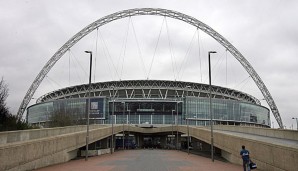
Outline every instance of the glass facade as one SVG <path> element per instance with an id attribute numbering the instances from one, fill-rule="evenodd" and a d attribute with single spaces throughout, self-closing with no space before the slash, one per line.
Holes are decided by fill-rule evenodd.
<path id="1" fill-rule="evenodd" d="M 242 102 L 234 100 L 218 99 L 212 99 L 212 108 L 213 120 L 216 122 L 222 122 L 222 121 L 238 123 L 251 123 L 269 126 L 270 124 L 270 114 L 268 109 L 262 106 Z M 205 122 L 210 119 L 209 108 L 210 105 L 209 98 L 205 98 L 187 97 L 185 101 L 186 105 L 185 104 L 185 109 L 184 118 L 189 118 L 194 119 Z"/>
<path id="2" fill-rule="evenodd" d="M 176 110 L 177 106 L 177 101 L 157 102 L 149 102 L 143 101 L 139 99 L 138 102 L 125 102 L 124 100 L 121 102 L 114 102 L 114 123 L 119 124 L 123 123 L 140 124 L 146 123 L 151 124 L 176 124 L 177 120 L 177 114 Z M 243 123 L 270 126 L 270 119 L 269 110 L 265 107 L 253 104 L 245 103 L 240 101 L 223 99 L 212 99 L 212 105 L 213 119 L 216 124 L 234 124 L 238 125 Z M 180 101 L 183 103 L 178 103 L 178 124 L 187 124 L 185 119 L 188 118 L 190 125 L 210 125 L 209 102 L 209 98 L 188 97 Z M 109 111 L 110 117 L 112 114 L 112 100 L 110 100 L 109 107 Z M 110 119 L 107 123 L 111 123 Z M 172 114 L 172 109 L 173 111 L 173 117 Z"/>
<path id="3" fill-rule="evenodd" d="M 53 102 L 48 102 L 44 103 L 35 105 L 32 106 L 27 109 L 27 119 L 28 123 L 34 123 L 45 122 L 49 121 L 49 118 L 50 116 L 53 112 Z"/>
<path id="4" fill-rule="evenodd" d="M 148 123 L 149 124 L 171 124 L 177 122 L 177 114 L 176 109 L 178 103 L 178 119 L 181 123 L 182 103 L 175 101 L 145 101 L 148 99 L 139 99 L 134 101 L 132 100 L 128 101 L 124 101 L 126 99 L 122 99 L 123 101 L 118 101 L 114 102 L 114 113 L 115 117 L 114 119 L 114 123 L 119 124 L 123 123 L 140 124 Z M 110 100 L 109 107 L 110 115 L 112 115 L 112 109 L 113 105 L 112 100 Z M 108 121 L 111 123 L 111 120 Z"/>
<path id="5" fill-rule="evenodd" d="M 54 114 L 59 115 L 69 115 L 72 120 L 85 120 L 86 118 L 87 108 L 86 104 L 88 104 L 89 99 L 85 98 L 77 98 L 73 99 L 69 99 L 59 100 L 41 103 L 30 106 L 27 110 L 27 119 L 28 123 L 44 123 L 50 121 L 51 118 Z M 105 119 L 107 114 L 105 104 L 106 104 L 106 100 L 105 96 L 100 98 L 92 98 L 91 100 L 90 115 L 90 119 L 96 121 Z M 94 122 L 97 123 L 102 123 L 100 122 Z"/>
<path id="6" fill-rule="evenodd" d="M 128 124 L 141 124 L 145 123 L 152 124 L 176 124 L 177 120 L 177 105 L 178 107 L 178 124 L 186 124 L 186 118 L 188 118 L 190 125 L 210 125 L 209 102 L 209 98 L 203 97 L 188 97 L 175 101 L 178 99 L 166 99 L 162 100 L 152 99 L 115 99 L 114 104 L 114 118 L 112 119 L 112 114 L 113 104 L 112 99 L 104 97 L 91 98 L 90 123 L 102 123 L 106 124 L 111 123 L 120 124 L 124 123 Z M 241 123 L 256 124 L 266 126 L 270 126 L 270 119 L 269 110 L 265 107 L 254 104 L 247 103 L 235 100 L 221 99 L 212 99 L 212 111 L 215 124 L 243 124 Z M 50 116 L 55 113 L 71 115 L 73 118 L 83 120 L 86 118 L 88 99 L 84 98 L 76 98 L 74 99 L 66 99 L 36 104 L 28 108 L 27 119 L 28 123 L 35 123 L 46 122 L 50 120 Z"/>

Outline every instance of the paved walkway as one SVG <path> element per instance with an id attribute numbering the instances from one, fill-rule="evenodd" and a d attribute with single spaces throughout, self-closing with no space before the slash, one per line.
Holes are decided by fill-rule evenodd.
<path id="1" fill-rule="evenodd" d="M 279 138 L 267 136 L 258 135 L 254 134 L 244 133 L 232 131 L 220 130 L 215 130 L 213 131 L 219 132 L 225 134 L 236 136 L 249 139 L 258 141 L 262 141 L 264 142 L 278 145 L 288 147 L 298 148 L 298 142 L 297 140 L 293 140 L 281 138 Z"/>
<path id="2" fill-rule="evenodd" d="M 86 161 L 83 159 L 75 160 L 62 164 L 51 166 L 44 168 L 38 170 L 40 171 L 105 171 L 207 171 L 242 171 L 242 166 L 216 160 L 212 163 L 211 159 L 191 154 L 189 155 L 185 152 L 173 150 L 152 150 L 146 149 L 144 150 L 128 150 L 115 152 L 113 155 L 109 154 L 101 155 L 103 156 L 90 157 L 88 161 Z"/>

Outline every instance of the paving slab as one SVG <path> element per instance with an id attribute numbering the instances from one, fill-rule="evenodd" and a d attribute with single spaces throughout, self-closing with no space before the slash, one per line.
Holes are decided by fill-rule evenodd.
<path id="1" fill-rule="evenodd" d="M 38 169 L 38 171 L 100 171 L 165 171 L 220 171 L 238 171 L 242 170 L 242 166 L 233 164 L 226 162 L 216 160 L 213 163 L 210 158 L 208 158 L 192 154 L 188 154 L 182 151 L 172 150 L 143 149 L 141 150 L 130 150 L 118 151 L 112 154 L 107 154 L 99 156 L 93 157 L 89 157 L 88 161 L 85 161 L 84 158 L 70 161 L 66 163 L 61 164 Z"/>

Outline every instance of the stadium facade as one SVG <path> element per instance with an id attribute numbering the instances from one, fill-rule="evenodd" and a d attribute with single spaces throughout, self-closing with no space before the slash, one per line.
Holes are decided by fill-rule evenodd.
<path id="1" fill-rule="evenodd" d="M 115 81 L 92 83 L 91 90 L 90 123 L 105 124 L 110 124 L 112 121 L 116 124 L 141 124 L 145 123 L 154 125 L 157 124 L 173 124 L 171 123 L 186 124 L 186 118 L 190 125 L 210 125 L 209 98 L 209 85 L 189 82 L 158 80 L 127 80 L 125 81 Z M 259 100 L 248 94 L 232 89 L 216 86 L 212 86 L 211 90 L 212 100 L 212 108 L 214 124 L 241 125 L 256 125 L 266 127 L 270 127 L 270 114 L 269 109 L 261 105 Z M 67 115 L 74 120 L 84 121 L 87 115 L 87 106 L 89 99 L 88 84 L 84 84 L 57 90 L 44 95 L 37 100 L 37 103 L 27 108 L 27 121 L 31 124 L 43 124 L 46 126 L 54 115 Z"/>

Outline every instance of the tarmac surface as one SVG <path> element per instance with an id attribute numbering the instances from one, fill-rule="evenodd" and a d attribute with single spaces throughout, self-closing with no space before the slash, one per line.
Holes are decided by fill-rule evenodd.
<path id="1" fill-rule="evenodd" d="M 222 161 L 215 160 L 213 163 L 211 159 L 193 154 L 187 154 L 186 152 L 174 150 L 141 149 L 139 150 L 131 150 L 117 151 L 112 154 L 107 154 L 99 156 L 93 157 L 89 157 L 88 162 L 83 158 L 75 160 L 70 161 L 66 163 L 56 165 L 38 169 L 38 171 L 239 171 L 243 170 L 242 165 L 237 165 Z"/>

